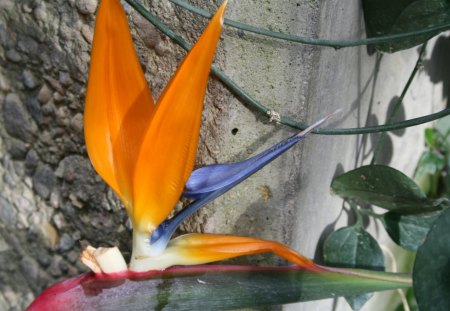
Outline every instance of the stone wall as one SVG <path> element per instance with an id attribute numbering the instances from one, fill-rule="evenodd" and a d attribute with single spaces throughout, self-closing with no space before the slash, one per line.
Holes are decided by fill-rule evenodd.
<path id="1" fill-rule="evenodd" d="M 49 1 L 27 0 L 0 0 L 0 310 L 23 310 L 42 289 L 55 281 L 88 270 L 77 260 L 83 245 L 108 246 L 116 245 L 129 257 L 131 239 L 130 223 L 119 201 L 92 169 L 85 150 L 83 134 L 83 105 L 97 0 L 59 0 Z M 276 111 L 302 121 L 312 121 L 340 107 L 344 109 L 343 115 L 335 120 L 335 126 L 362 126 L 371 110 L 381 123 L 390 100 L 403 86 L 417 54 L 415 50 L 385 58 L 380 64 L 364 47 L 339 51 L 288 43 L 242 32 L 226 27 L 219 46 L 216 61 L 222 69 L 256 98 Z M 320 253 L 316 245 L 334 225 L 340 214 L 339 201 L 328 194 L 328 187 L 334 172 L 349 169 L 364 160 L 358 150 L 370 137 L 315 137 L 279 159 L 247 181 L 194 216 L 182 226 L 181 231 L 237 234 L 276 240 L 289 244 L 311 257 Z M 197 165 L 240 160 L 277 142 L 291 134 L 292 130 L 269 122 L 268 118 L 250 110 L 230 94 L 216 79 L 212 78 L 208 87 Z M 296 1 L 281 7 L 278 1 L 231 1 L 226 17 L 275 30 L 312 37 L 351 38 L 364 36 L 359 4 L 348 5 L 337 1 Z M 141 62 L 155 98 L 157 98 L 184 55 L 183 51 L 162 35 L 130 7 L 125 5 Z M 190 42 L 194 42 L 206 24 L 206 20 L 178 8 L 168 2 L 145 0 L 146 6 Z M 280 260 L 273 256 L 257 256 L 234 261 L 240 263 L 278 264 Z M 416 97 L 417 106 L 406 111 L 408 118 L 431 112 L 440 104 L 420 107 Z M 333 301 L 322 304 L 303 304 L 292 308 L 309 310 L 332 307 Z M 425 91 L 439 97 L 448 96 L 448 83 L 444 89 L 433 86 Z M 213 12 L 221 1 L 197 1 L 192 2 Z M 441 81 L 443 73 L 428 63 L 431 80 Z M 401 168 L 404 158 L 394 158 L 393 163 Z M 419 155 L 419 150 L 406 161 L 412 164 Z M 410 134 L 416 141 L 420 135 L 420 128 Z M 422 75 L 422 82 L 428 82 L 428 75 Z M 374 76 L 381 66 L 380 79 Z M 414 163 L 405 168 L 411 172 Z"/>

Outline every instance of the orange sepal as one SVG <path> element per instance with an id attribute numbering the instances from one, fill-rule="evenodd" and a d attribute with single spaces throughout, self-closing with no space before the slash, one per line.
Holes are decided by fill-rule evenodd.
<path id="1" fill-rule="evenodd" d="M 197 146 L 204 98 L 210 70 L 218 40 L 221 32 L 226 1 L 225 1 L 212 19 L 202 35 L 186 57 L 165 89 L 159 100 L 144 139 L 137 161 L 135 169 L 133 195 L 133 213 L 132 217 L 135 230 L 142 232 L 150 232 L 168 216 L 178 200 L 186 182 L 193 168 Z"/>
<path id="2" fill-rule="evenodd" d="M 154 103 L 142 70 L 134 49 L 126 17 L 119 0 L 102 0 L 97 15 L 91 56 L 91 60 L 85 107 L 84 122 L 85 137 L 88 154 L 94 167 L 99 174 L 116 192 L 130 212 L 132 194 L 132 181 L 136 159 L 143 136 L 148 126 L 154 107 Z"/>
<path id="3" fill-rule="evenodd" d="M 309 270 L 314 270 L 321 269 L 314 262 L 299 253 L 280 243 L 272 241 L 261 240 L 247 237 L 231 236 L 208 234 L 186 234 L 171 240 L 164 254 L 178 254 L 179 262 L 176 264 L 185 265 L 192 265 L 208 263 L 232 258 L 247 255 L 271 252 L 299 266 Z"/>

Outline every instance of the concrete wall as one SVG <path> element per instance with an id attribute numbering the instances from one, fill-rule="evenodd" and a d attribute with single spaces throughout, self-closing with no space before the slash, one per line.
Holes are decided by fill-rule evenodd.
<path id="1" fill-rule="evenodd" d="M 130 249 L 130 224 L 119 202 L 95 174 L 90 165 L 83 146 L 82 113 L 90 47 L 97 0 L 20 1 L 2 0 L 0 6 L 0 100 L 1 107 L 0 146 L 0 310 L 21 310 L 44 288 L 55 281 L 87 270 L 77 260 L 82 244 L 117 245 L 127 255 Z M 311 122 L 339 108 L 344 110 L 329 126 L 350 127 L 385 121 L 386 109 L 392 97 L 399 94 L 413 67 L 417 53 L 416 49 L 385 56 L 379 61 L 376 55 L 369 56 L 365 47 L 336 50 L 289 43 L 237 31 L 226 26 L 216 58 L 220 67 L 251 95 L 276 111 L 301 121 Z M 369 159 L 373 137 L 346 137 L 314 136 L 293 149 L 247 181 L 195 215 L 181 227 L 181 231 L 236 234 L 281 241 L 310 257 L 320 258 L 317 244 L 334 228 L 345 224 L 347 219 L 340 200 L 329 193 L 329 185 L 335 173 L 351 169 Z M 267 118 L 245 107 L 215 79 L 211 79 L 206 100 L 197 165 L 242 160 L 294 133 L 292 129 L 269 122 Z M 362 37 L 364 33 L 359 2 L 346 3 L 335 1 L 230 1 L 227 17 L 274 30 L 312 37 L 342 39 Z M 126 5 L 136 47 L 154 95 L 156 99 L 185 53 Z M 405 101 L 406 119 L 426 114 L 443 105 L 442 95 L 448 96 L 448 85 L 441 82 L 448 75 L 428 61 Z M 165 1 L 143 1 L 156 15 L 193 43 L 206 24 L 204 20 Z M 410 175 L 420 154 L 422 128 L 409 129 L 400 137 L 389 134 L 394 152 L 385 151 L 383 159 Z M 332 310 L 332 300 L 288 306 L 289 310 Z M 278 257 L 262 255 L 237 259 L 236 263 L 280 264 Z M 213 12 L 221 1 L 191 1 Z M 447 52 L 448 39 L 441 39 L 437 44 Z M 441 64 L 446 56 L 430 49 L 429 55 L 436 54 Z M 349 309 L 343 302 L 338 301 L 341 310 Z M 371 225 L 375 233 L 380 228 Z"/>

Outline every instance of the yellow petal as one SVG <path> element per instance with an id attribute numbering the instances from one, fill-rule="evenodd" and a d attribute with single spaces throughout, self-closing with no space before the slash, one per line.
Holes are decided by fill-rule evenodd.
<path id="1" fill-rule="evenodd" d="M 226 1 L 219 9 L 198 41 L 189 53 L 165 89 L 157 103 L 157 107 L 145 136 L 136 166 L 134 180 L 133 211 L 134 229 L 145 232 L 150 232 L 166 218 L 174 207 L 193 168 L 197 148 L 203 102 L 211 66 L 216 46 L 221 32 Z"/>
<path id="2" fill-rule="evenodd" d="M 130 269 L 137 271 L 143 271 L 155 269 L 161 270 L 176 265 L 195 265 L 208 263 L 237 257 L 247 255 L 271 252 L 299 266 L 309 270 L 321 270 L 321 268 L 309 259 L 286 246 L 277 242 L 261 240 L 246 237 L 205 234 L 186 234 L 172 240 L 163 254 L 155 257 L 150 257 L 139 260 L 132 260 Z"/>
<path id="3" fill-rule="evenodd" d="M 85 137 L 88 154 L 95 169 L 100 175 L 116 192 L 121 198 L 125 205 L 129 208 L 132 194 L 132 178 L 137 155 L 144 134 L 154 109 L 154 104 L 143 73 L 134 49 L 126 17 L 119 0 L 102 0 L 97 15 L 91 56 L 91 60 L 85 107 L 84 123 Z"/>

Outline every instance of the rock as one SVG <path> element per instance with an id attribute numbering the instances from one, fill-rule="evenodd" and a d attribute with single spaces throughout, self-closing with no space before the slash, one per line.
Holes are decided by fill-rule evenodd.
<path id="1" fill-rule="evenodd" d="M 22 81 L 23 83 L 27 88 L 32 90 L 38 86 L 38 84 L 35 77 L 32 72 L 26 69 L 22 72 Z"/>
<path id="2" fill-rule="evenodd" d="M 18 51 L 29 55 L 33 55 L 33 56 L 39 53 L 39 44 L 32 37 L 23 35 L 25 36 L 20 37 L 18 42 L 17 45 L 17 49 Z"/>
<path id="3" fill-rule="evenodd" d="M 36 261 L 32 259 L 29 257 L 24 257 L 20 262 L 20 267 L 23 275 L 26 276 L 27 280 L 31 281 L 31 283 L 35 283 L 38 279 L 39 273 L 39 267 Z"/>
<path id="4" fill-rule="evenodd" d="M 11 138 L 10 142 L 10 146 L 8 152 L 11 156 L 12 159 L 17 160 L 24 160 L 26 156 L 28 149 L 27 145 L 23 142 L 19 140 L 12 138 Z"/>
<path id="5" fill-rule="evenodd" d="M 54 90 L 56 90 L 59 94 L 64 95 L 64 90 L 59 81 L 47 75 L 43 77 L 50 85 Z"/>
<path id="6" fill-rule="evenodd" d="M 51 99 L 52 95 L 52 93 L 47 84 L 43 84 L 37 96 L 37 98 L 40 103 L 45 104 Z"/>
<path id="7" fill-rule="evenodd" d="M 137 31 L 139 36 L 143 41 L 146 46 L 150 48 L 155 48 L 155 47 L 161 39 L 161 37 L 158 31 L 155 26 L 148 21 L 139 14 L 136 11 L 133 15 L 133 22 L 136 26 Z"/>
<path id="8" fill-rule="evenodd" d="M 54 172 L 50 166 L 45 164 L 46 165 L 39 165 L 37 168 L 35 173 L 33 177 L 33 187 L 37 194 L 44 199 L 48 198 L 56 183 L 56 178 Z"/>
<path id="9" fill-rule="evenodd" d="M 17 50 L 13 48 L 10 48 L 6 53 L 6 58 L 10 61 L 15 63 L 19 63 L 21 61 L 21 57 Z"/>
<path id="10" fill-rule="evenodd" d="M 59 246 L 60 247 L 58 247 L 60 251 L 65 252 L 71 249 L 72 249 L 75 244 L 75 241 L 66 233 L 64 233 L 60 239 Z"/>
<path id="11" fill-rule="evenodd" d="M 41 21 L 45 23 L 48 20 L 47 11 L 44 5 L 44 3 L 42 3 L 36 7 L 33 12 L 35 19 Z"/>
<path id="12" fill-rule="evenodd" d="M 0 236 L 0 253 L 7 251 L 11 249 L 7 242 L 5 241 L 1 235 Z"/>
<path id="13" fill-rule="evenodd" d="M 62 213 L 58 213 L 54 215 L 52 219 L 54 224 L 55 224 L 56 228 L 60 230 L 64 228 L 67 224 Z"/>
<path id="14" fill-rule="evenodd" d="M 164 56 L 170 53 L 170 48 L 163 42 L 165 41 L 161 41 L 156 45 L 155 50 L 156 54 L 159 56 Z"/>
<path id="15" fill-rule="evenodd" d="M 82 133 L 84 125 L 83 122 L 83 115 L 80 113 L 78 113 L 71 119 L 70 123 L 70 127 L 74 130 L 79 133 Z"/>
<path id="16" fill-rule="evenodd" d="M 17 94 L 13 93 L 9 93 L 6 97 L 3 106 L 3 110 L 4 126 L 6 130 L 11 136 L 26 142 L 32 142 L 37 131 L 37 127 L 31 120 L 20 99 Z"/>
<path id="17" fill-rule="evenodd" d="M 60 201 L 60 197 L 58 193 L 54 192 L 52 192 L 50 196 L 50 205 L 54 208 L 59 208 Z"/>
<path id="18" fill-rule="evenodd" d="M 16 213 L 17 213 L 11 204 L 2 197 L 0 197 L 0 219 L 3 224 L 8 225 L 14 226 L 15 225 L 17 220 Z"/>
<path id="19" fill-rule="evenodd" d="M 28 175 L 32 175 L 38 165 L 39 161 L 39 157 L 35 150 L 34 149 L 30 149 L 32 150 L 29 150 L 25 158 L 25 170 Z"/>
<path id="20" fill-rule="evenodd" d="M 91 44 L 93 40 L 93 33 L 91 27 L 88 25 L 83 25 L 81 28 L 81 33 L 83 37 L 86 41 L 87 43 Z"/>
<path id="21" fill-rule="evenodd" d="M 59 74 L 59 81 L 62 85 L 67 86 L 69 86 L 73 84 L 73 81 L 69 73 L 64 71 L 60 71 Z"/>
<path id="22" fill-rule="evenodd" d="M 88 159 L 78 155 L 73 155 L 65 158 L 61 161 L 55 174 L 60 178 L 63 178 L 66 182 L 62 185 L 61 193 L 73 203 L 77 205 L 82 204 L 83 207 L 89 206 L 93 206 L 97 207 L 101 205 L 105 189 L 105 184 L 101 182 L 96 182 L 96 174 L 91 165 Z"/>
<path id="23" fill-rule="evenodd" d="M 53 93 L 53 98 L 55 101 L 56 102 L 61 102 L 64 98 L 62 94 L 58 92 L 54 92 L 56 93 Z"/>
<path id="24" fill-rule="evenodd" d="M 66 257 L 69 262 L 73 264 L 75 264 L 78 260 L 80 257 L 80 253 L 78 251 L 74 250 L 70 252 L 69 252 Z"/>
<path id="25" fill-rule="evenodd" d="M 58 244 L 59 240 L 59 238 L 58 234 L 56 230 L 50 223 L 46 222 L 45 224 L 40 227 L 41 233 L 47 243 L 47 244 L 50 248 L 55 249 Z"/>
<path id="26" fill-rule="evenodd" d="M 10 90 L 11 86 L 10 87 L 10 83 L 1 73 L 0 75 L 0 90 L 5 92 Z"/>
<path id="27" fill-rule="evenodd" d="M 96 0 L 78 0 L 76 4 L 77 8 L 79 13 L 86 15 L 90 15 L 94 13 L 97 7 L 98 3 L 98 1 Z"/>
<path id="28" fill-rule="evenodd" d="M 52 101 L 49 102 L 42 106 L 41 110 L 43 115 L 47 116 L 54 115 L 56 110 L 56 107 Z"/>
<path id="29" fill-rule="evenodd" d="M 42 125 L 43 121 L 43 118 L 40 105 L 37 99 L 32 97 L 27 100 L 26 103 L 27 108 L 33 119 L 38 125 Z"/>
<path id="30" fill-rule="evenodd" d="M 59 255 L 55 255 L 52 260 L 52 262 L 49 268 L 49 272 L 53 277 L 57 277 L 61 276 L 62 272 L 60 266 L 61 262 L 63 261 L 63 257 Z"/>

